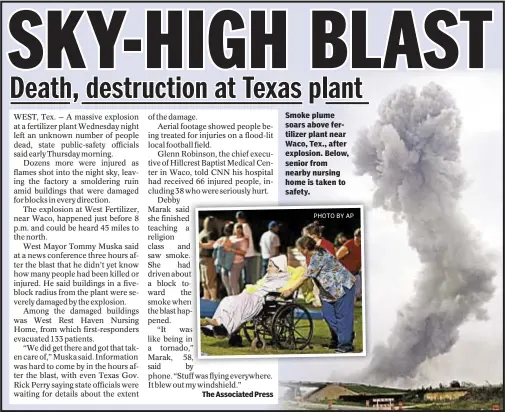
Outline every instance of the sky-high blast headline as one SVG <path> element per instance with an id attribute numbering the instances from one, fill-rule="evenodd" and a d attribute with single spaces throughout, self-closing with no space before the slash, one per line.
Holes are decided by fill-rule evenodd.
<path id="1" fill-rule="evenodd" d="M 305 53 L 312 69 L 336 69 L 346 64 L 353 69 L 395 69 L 403 58 L 408 69 L 429 68 L 443 70 L 452 68 L 462 58 L 470 69 L 482 69 L 485 64 L 485 26 L 493 21 L 493 11 L 469 9 L 456 12 L 437 8 L 422 16 L 423 24 L 418 24 L 412 10 L 394 10 L 389 20 L 379 22 L 389 27 L 381 56 L 368 56 L 368 21 L 374 18 L 365 10 L 353 10 L 347 15 L 333 8 L 310 10 L 307 22 L 310 28 L 309 50 L 300 50 L 300 44 L 290 44 L 290 31 L 300 29 L 289 24 L 288 10 L 251 10 L 246 14 L 227 8 L 210 15 L 199 9 L 177 10 L 146 10 L 144 17 L 131 14 L 126 10 L 115 10 L 109 14 L 99 10 L 72 10 L 68 13 L 54 9 L 42 14 L 30 9 L 20 9 L 9 17 L 9 33 L 18 46 L 6 51 L 11 64 L 19 70 L 32 70 L 42 65 L 49 69 L 115 69 L 117 53 L 144 53 L 146 69 L 205 69 L 207 60 L 220 69 L 288 69 L 289 53 Z M 133 38 L 122 37 L 120 32 L 128 19 L 135 19 L 137 25 L 144 24 L 143 34 Z M 467 44 L 461 46 L 450 33 L 459 26 L 463 26 L 467 33 Z M 76 32 L 81 25 L 88 25 L 93 37 L 79 38 Z M 87 64 L 89 49 L 99 58 L 97 68 Z M 427 39 L 431 45 L 428 49 L 420 46 L 421 39 L 425 45 Z M 86 53 L 80 46 L 85 41 L 88 45 Z"/>

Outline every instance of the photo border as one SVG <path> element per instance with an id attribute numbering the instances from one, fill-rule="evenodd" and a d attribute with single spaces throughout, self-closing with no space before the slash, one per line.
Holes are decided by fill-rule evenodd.
<path id="1" fill-rule="evenodd" d="M 194 292 L 197 297 L 196 301 L 197 309 L 196 315 L 197 349 L 197 360 L 204 360 L 251 359 L 277 359 L 300 358 L 362 358 L 367 356 L 367 331 L 366 298 L 362 298 L 362 315 L 363 351 L 359 353 L 345 353 L 299 354 L 253 355 L 202 355 L 201 340 L 201 335 L 199 322 L 200 316 L 200 295 L 199 288 L 200 284 L 199 267 L 199 257 L 197 248 L 195 248 L 194 267 L 193 275 L 196 277 L 194 284 Z M 311 205 L 289 206 L 276 205 L 268 206 L 218 206 L 214 207 L 204 206 L 199 207 L 195 205 L 195 245 L 199 243 L 199 213 L 204 211 L 211 212 L 220 211 L 239 210 L 243 211 L 256 210 L 268 211 L 269 210 L 299 210 L 314 209 L 319 210 L 324 209 L 328 210 L 333 209 L 360 209 L 360 225 L 361 229 L 366 231 L 364 224 L 364 205 L 349 205 Z M 361 282 L 362 296 L 366 296 L 366 271 L 365 246 L 363 242 L 361 249 L 362 269 Z"/>

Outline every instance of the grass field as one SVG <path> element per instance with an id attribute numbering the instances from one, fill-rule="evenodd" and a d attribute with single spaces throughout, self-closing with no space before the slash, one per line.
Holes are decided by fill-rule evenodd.
<path id="1" fill-rule="evenodd" d="M 269 345 L 264 349 L 255 350 L 250 347 L 242 332 L 243 341 L 244 347 L 229 347 L 227 339 L 222 340 L 204 336 L 205 335 L 201 334 L 201 351 L 209 356 L 254 355 L 274 355 L 297 354 L 336 354 L 335 351 L 322 346 L 324 344 L 328 345 L 330 341 L 330 335 L 328 327 L 324 320 L 314 320 L 314 332 L 311 347 L 307 347 L 302 350 L 286 350 L 275 348 Z M 354 353 L 359 353 L 363 351 L 363 333 L 362 310 L 361 302 L 358 302 L 355 308 L 355 328 Z M 311 307 L 306 307 L 311 310 L 319 310 L 319 309 Z"/>
<path id="2" fill-rule="evenodd" d="M 493 405 L 499 405 L 501 411 L 503 408 L 503 400 L 497 400 L 494 402 L 482 402 L 460 401 L 440 403 L 404 404 L 404 410 L 482 410 L 492 410 Z M 285 409 L 294 410 L 309 410 L 313 409 L 322 410 L 324 407 L 311 404 L 301 405 L 294 402 L 285 402 L 283 406 Z M 360 405 L 360 404 L 349 402 L 333 401 L 334 409 L 338 406 L 351 406 L 355 407 Z M 324 409 L 328 409 L 326 406 Z"/>
<path id="3" fill-rule="evenodd" d="M 424 410 L 492 410 L 493 405 L 499 405 L 499 410 L 503 410 L 503 399 L 497 399 L 493 401 L 482 401 L 462 400 L 458 400 L 451 402 L 427 403 L 407 405 L 409 409 Z"/>

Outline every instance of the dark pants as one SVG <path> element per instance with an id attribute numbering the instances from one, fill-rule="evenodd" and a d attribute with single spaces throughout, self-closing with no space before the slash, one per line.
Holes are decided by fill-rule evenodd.
<path id="1" fill-rule="evenodd" d="M 270 259 L 268 258 L 262 258 L 262 272 L 260 276 L 261 279 L 267 272 L 268 264 Z"/>
<path id="2" fill-rule="evenodd" d="M 352 345 L 353 338 L 354 318 L 354 307 L 355 285 L 350 289 L 344 287 L 345 293 L 341 298 L 334 302 L 329 302 L 322 299 L 322 313 L 325 320 L 329 326 L 331 331 L 337 336 L 339 346 L 345 346 Z"/>
<path id="3" fill-rule="evenodd" d="M 245 260 L 245 264 L 243 269 L 242 270 L 242 283 L 243 287 L 248 284 L 254 284 L 257 280 L 254 272 L 254 257 L 246 257 Z"/>

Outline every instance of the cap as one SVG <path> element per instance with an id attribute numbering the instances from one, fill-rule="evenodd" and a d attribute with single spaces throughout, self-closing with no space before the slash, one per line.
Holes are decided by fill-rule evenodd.
<path id="1" fill-rule="evenodd" d="M 245 219 L 245 215 L 243 211 L 238 211 L 235 216 L 238 219 Z"/>
<path id="2" fill-rule="evenodd" d="M 268 229 L 271 229 L 278 226 L 278 223 L 275 221 L 271 221 L 268 225 Z"/>

